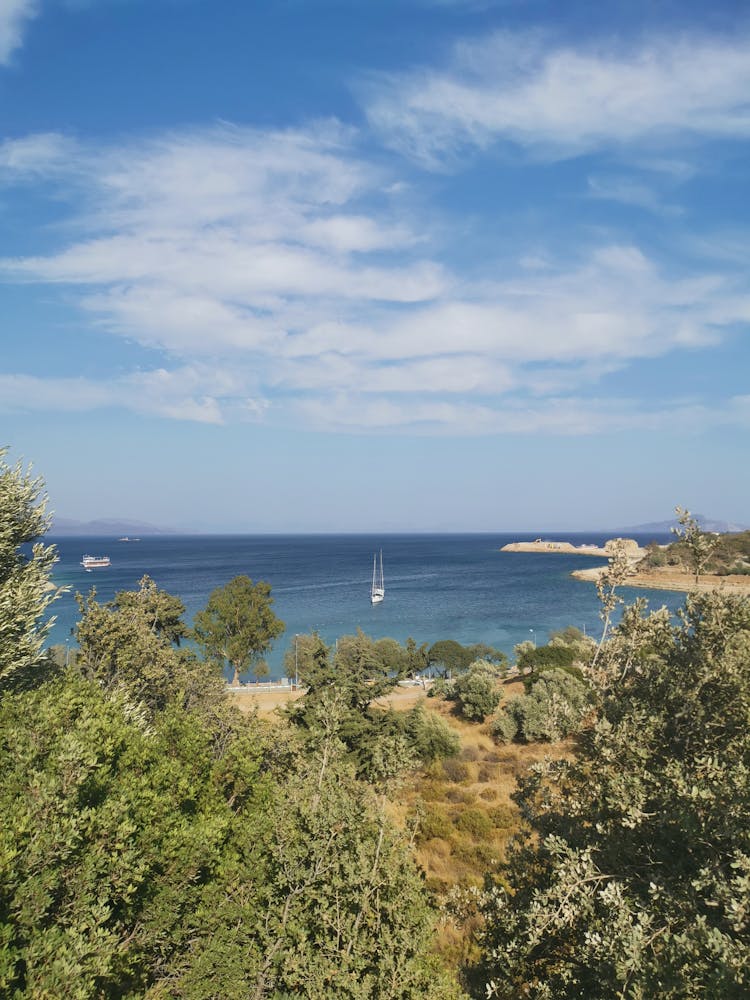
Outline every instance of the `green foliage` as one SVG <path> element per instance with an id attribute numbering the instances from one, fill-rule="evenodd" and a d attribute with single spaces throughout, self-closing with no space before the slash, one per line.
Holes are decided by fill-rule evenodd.
<path id="1" fill-rule="evenodd" d="M 495 711 L 502 697 L 502 690 L 498 687 L 495 667 L 485 661 L 476 661 L 466 673 L 459 676 L 454 683 L 450 698 L 455 701 L 459 712 L 466 719 L 480 722 Z"/>
<path id="2" fill-rule="evenodd" d="M 700 575 L 706 568 L 718 544 L 718 538 L 715 534 L 702 531 L 699 526 L 688 510 L 684 510 L 678 506 L 675 510 L 680 527 L 671 530 L 678 537 L 686 554 L 688 565 L 694 575 L 695 582 L 697 583 Z"/>
<path id="3" fill-rule="evenodd" d="M 227 661 L 233 668 L 233 686 L 239 684 L 240 673 L 254 665 L 256 674 L 267 673 L 268 667 L 260 657 L 270 649 L 273 642 L 284 630 L 284 624 L 272 611 L 273 600 L 270 585 L 262 580 L 255 584 L 248 576 L 238 576 L 211 593 L 206 608 L 195 616 L 193 636 L 208 658 L 222 665 Z"/>
<path id="4" fill-rule="evenodd" d="M 676 541 L 664 548 L 652 543 L 647 547 L 647 553 L 640 565 L 646 568 L 655 568 L 665 565 L 684 566 L 697 574 L 696 581 L 702 572 L 710 572 L 718 575 L 745 574 L 750 570 L 750 531 L 717 535 L 711 532 L 704 532 L 687 511 L 678 508 L 680 527 L 672 530 L 678 537 Z"/>
<path id="5" fill-rule="evenodd" d="M 78 596 L 82 617 L 77 626 L 78 649 L 76 663 L 83 674 L 109 690 L 124 689 L 130 698 L 143 704 L 152 712 L 162 710 L 173 700 L 177 700 L 187 709 L 200 705 L 213 705 L 224 700 L 224 685 L 218 666 L 200 661 L 190 652 L 173 648 L 171 638 L 183 632 L 181 621 L 177 618 L 161 627 L 154 621 L 154 607 L 171 609 L 175 614 L 180 602 L 163 591 L 159 591 L 148 577 L 144 577 L 137 592 L 120 592 L 114 601 L 103 605 L 97 602 L 94 590 L 86 599 Z"/>
<path id="6" fill-rule="evenodd" d="M 435 839 L 448 840 L 453 832 L 453 826 L 448 815 L 444 809 L 434 804 L 430 804 L 420 809 L 416 833 L 417 842 L 421 844 L 429 840 Z"/>
<path id="7" fill-rule="evenodd" d="M 485 839 L 491 837 L 493 830 L 493 824 L 487 812 L 476 808 L 469 808 L 460 812 L 457 817 L 455 825 L 461 831 L 469 834 L 476 839 Z"/>
<path id="8" fill-rule="evenodd" d="M 528 823 L 527 833 L 511 851 L 506 872 L 510 892 L 490 885 L 485 900 L 483 996 L 545 998 L 745 997 L 750 987 L 750 834 L 746 820 L 750 806 L 750 601 L 716 594 L 689 597 L 680 625 L 672 626 L 665 611 L 645 616 L 641 605 L 626 615 L 601 653 L 598 678 L 602 701 L 599 721 L 582 735 L 579 759 L 540 764 L 521 784 L 516 798 Z"/>
<path id="9" fill-rule="evenodd" d="M 473 658 L 472 653 L 458 642 L 449 639 L 436 641 L 429 649 L 427 656 L 429 667 L 441 676 L 446 678 L 451 677 L 467 669 Z"/>
<path id="10" fill-rule="evenodd" d="M 579 658 L 579 653 L 576 647 L 552 643 L 544 646 L 527 648 L 518 656 L 517 666 L 522 673 L 531 673 L 538 675 L 546 670 L 570 668 Z"/>
<path id="11" fill-rule="evenodd" d="M 646 547 L 646 553 L 639 565 L 639 569 L 644 568 L 659 568 L 668 564 L 668 556 L 665 548 L 655 541 L 650 543 Z"/>
<path id="12" fill-rule="evenodd" d="M 117 592 L 112 607 L 123 612 L 130 611 L 149 626 L 152 632 L 172 643 L 179 645 L 181 640 L 187 636 L 189 631 L 182 619 L 186 608 L 179 598 L 159 589 L 156 584 L 147 574 L 139 582 L 139 590 L 134 592 L 128 591 Z"/>
<path id="13" fill-rule="evenodd" d="M 515 704 L 519 699 L 515 698 L 508 701 L 506 708 L 497 715 L 492 721 L 490 725 L 490 734 L 497 743 L 509 743 L 516 739 L 519 733 L 519 725 L 518 718 L 515 708 Z"/>
<path id="14" fill-rule="evenodd" d="M 0 993 L 4 996 L 72 996 L 78 998 L 141 995 L 162 965 L 188 946 L 189 925 L 205 884 L 219 875 L 234 818 L 217 772 L 219 765 L 211 753 L 209 737 L 197 718 L 171 712 L 154 721 L 124 694 L 110 694 L 73 672 L 35 691 L 4 698 L 0 707 L 0 807 L 5 821 L 0 826 Z M 257 760 L 243 748 L 244 784 L 257 782 Z"/>
<path id="15" fill-rule="evenodd" d="M 527 695 L 508 702 L 508 712 L 515 721 L 518 738 L 526 742 L 545 741 L 555 742 L 578 730 L 581 722 L 590 711 L 592 706 L 591 690 L 587 683 L 564 670 L 550 669 L 540 674 Z"/>
<path id="16" fill-rule="evenodd" d="M 28 563 L 15 550 L 43 525 L 33 504 L 39 489 L 16 471 L 0 472 L 0 487 L 11 499 L 0 510 L 0 649 L 4 671 L 0 718 L 0 995 L 14 998 L 103 997 L 202 1000 L 297 997 L 402 1000 L 457 1000 L 459 992 L 430 955 L 434 917 L 403 834 L 389 822 L 382 788 L 412 754 L 405 724 L 382 711 L 374 722 L 386 736 L 370 743 L 368 766 L 378 787 L 357 780 L 343 737 L 364 695 L 345 700 L 341 685 L 330 682 L 326 647 L 311 649 L 311 674 L 318 670 L 317 724 L 302 742 L 294 732 L 242 716 L 228 704 L 216 661 L 257 655 L 282 626 L 270 613 L 269 591 L 226 588 L 198 621 L 212 663 L 174 646 L 184 634 L 181 603 L 144 578 L 138 592 L 122 592 L 107 605 L 81 598 L 80 653 L 69 667 L 42 675 L 36 671 L 44 632 L 36 626 L 46 601 L 44 583 L 51 552 L 37 547 Z M 437 728 L 412 720 L 412 728 L 434 753 L 447 741 Z M 339 672 L 360 662 L 357 648 L 346 650 Z M 381 643 L 378 647 L 381 674 L 395 651 Z M 222 644 L 216 639 L 220 622 L 227 626 Z"/>
<path id="17" fill-rule="evenodd" d="M 49 582 L 51 568 L 56 559 L 55 548 L 34 541 L 47 531 L 49 520 L 46 513 L 46 500 L 41 479 L 34 479 L 17 464 L 11 468 L 4 460 L 8 450 L 0 447 L 0 696 L 3 691 L 34 683 L 36 674 L 50 662 L 44 651 L 44 640 L 53 618 L 43 625 L 42 620 L 49 606 L 60 593 Z M 28 543 L 33 543 L 28 552 Z"/>
<path id="18" fill-rule="evenodd" d="M 358 629 L 356 635 L 340 637 L 335 654 L 315 633 L 309 637 L 300 637 L 297 658 L 301 681 L 306 688 L 304 697 L 290 704 L 285 711 L 286 717 L 306 733 L 306 738 L 313 747 L 333 735 L 348 753 L 358 777 L 375 782 L 387 781 L 416 766 L 422 750 L 437 752 L 445 737 L 434 726 L 431 734 L 417 722 L 410 728 L 407 719 L 370 704 L 388 693 L 398 684 L 399 673 L 394 671 L 394 663 L 406 670 L 403 648 L 391 640 L 375 642 Z M 423 746 L 417 749 L 416 737 L 422 738 Z"/>
<path id="19" fill-rule="evenodd" d="M 416 756 L 425 764 L 447 757 L 455 756 L 460 751 L 460 740 L 457 733 L 442 719 L 433 712 L 425 710 L 420 704 L 405 715 L 405 729 Z"/>

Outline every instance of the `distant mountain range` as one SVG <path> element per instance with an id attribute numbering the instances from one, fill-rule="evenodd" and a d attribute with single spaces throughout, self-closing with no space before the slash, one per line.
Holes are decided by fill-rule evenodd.
<path id="1" fill-rule="evenodd" d="M 709 518 L 701 514 L 694 515 L 694 517 L 702 530 L 711 532 L 730 533 L 740 532 L 748 530 L 748 526 Z M 622 529 L 625 532 L 637 533 L 641 534 L 650 532 L 659 533 L 667 533 L 678 524 L 676 517 L 668 520 L 641 524 Z"/>
<path id="2" fill-rule="evenodd" d="M 89 521 L 80 521 L 68 518 L 53 516 L 53 523 L 49 533 L 58 536 L 129 536 L 173 534 L 173 530 L 138 521 L 102 518 Z"/>

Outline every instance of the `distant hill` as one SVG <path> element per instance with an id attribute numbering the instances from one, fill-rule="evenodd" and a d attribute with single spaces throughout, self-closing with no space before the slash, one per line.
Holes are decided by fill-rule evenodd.
<path id="1" fill-rule="evenodd" d="M 54 516 L 50 534 L 60 536 L 131 536 L 172 534 L 174 530 L 138 521 L 102 518 L 89 521 L 82 521 L 61 517 Z"/>
<path id="2" fill-rule="evenodd" d="M 695 519 L 703 531 L 729 533 L 735 533 L 748 530 L 748 526 L 709 518 L 701 514 L 695 514 Z M 672 527 L 676 527 L 678 523 L 676 518 L 663 521 L 646 523 L 622 529 L 622 531 L 642 534 L 650 532 L 659 533 L 668 533 Z"/>

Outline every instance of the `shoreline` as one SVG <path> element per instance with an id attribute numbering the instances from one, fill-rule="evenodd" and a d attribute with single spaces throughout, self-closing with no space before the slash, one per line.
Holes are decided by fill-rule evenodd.
<path id="1" fill-rule="evenodd" d="M 653 570 L 636 572 L 625 581 L 621 586 L 688 593 L 693 591 L 704 592 L 716 590 L 725 592 L 741 594 L 750 594 L 750 577 L 739 575 L 720 576 L 713 574 L 702 575 L 696 584 L 693 574 L 676 572 L 672 570 L 666 571 Z M 571 571 L 571 577 L 587 582 L 596 583 L 601 575 L 605 572 L 607 566 L 589 568 Z"/>

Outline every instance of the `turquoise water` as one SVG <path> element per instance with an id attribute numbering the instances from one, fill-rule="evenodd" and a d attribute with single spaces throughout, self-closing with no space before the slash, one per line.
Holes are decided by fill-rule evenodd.
<path id="1" fill-rule="evenodd" d="M 294 634 L 318 630 L 329 643 L 359 627 L 375 638 L 390 636 L 402 642 L 410 635 L 419 643 L 451 637 L 462 643 L 486 642 L 510 653 L 515 644 L 528 638 L 544 643 L 550 631 L 572 624 L 597 637 L 601 629 L 595 587 L 569 577 L 573 569 L 598 565 L 602 561 L 585 556 L 505 553 L 499 551 L 503 544 L 521 537 L 501 534 L 438 535 L 164 536 L 128 543 L 102 538 L 53 538 L 60 557 L 54 572 L 55 583 L 69 585 L 72 590 L 53 606 L 57 619 L 50 638 L 51 643 L 76 643 L 72 632 L 79 615 L 73 594 L 96 588 L 98 600 L 110 600 L 118 590 L 137 588 L 140 578 L 146 573 L 163 589 L 180 597 L 186 606 L 186 621 L 205 605 L 211 590 L 242 574 L 271 583 L 275 613 L 286 622 L 286 630 L 267 657 L 273 676 L 280 676 L 283 653 L 294 640 Z M 373 553 L 383 548 L 386 594 L 383 604 L 372 606 L 369 599 Z M 682 604 L 685 596 L 666 592 L 642 592 L 654 608 L 665 604 L 673 611 Z M 87 572 L 79 565 L 83 554 L 111 556 L 111 567 Z M 574 544 L 604 542 L 606 535 L 565 535 Z M 631 602 L 639 592 L 626 587 L 622 594 Z"/>

